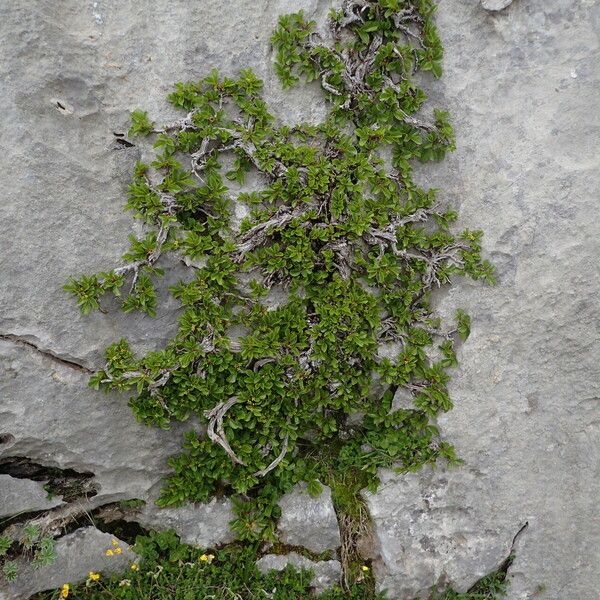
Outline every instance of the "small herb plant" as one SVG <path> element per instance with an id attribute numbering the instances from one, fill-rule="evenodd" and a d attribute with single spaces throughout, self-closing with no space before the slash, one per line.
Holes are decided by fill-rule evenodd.
<path id="1" fill-rule="evenodd" d="M 478 581 L 469 591 L 461 593 L 450 588 L 441 594 L 435 594 L 431 600 L 500 600 L 505 597 L 508 586 L 506 579 L 506 570 L 502 568 L 499 570 L 487 575 Z"/>
<path id="2" fill-rule="evenodd" d="M 411 162 L 441 160 L 455 145 L 447 113 L 435 110 L 431 119 L 419 115 L 427 97 L 415 81 L 415 73 L 426 71 L 441 76 L 442 47 L 433 22 L 434 4 L 431 0 L 347 0 L 331 15 L 329 35 L 322 38 L 302 13 L 282 16 L 272 38 L 278 75 L 285 86 L 318 79 L 332 108 L 323 123 L 286 126 L 277 123 L 261 97 L 262 83 L 250 70 L 242 70 L 237 78 L 221 77 L 215 70 L 199 81 L 177 84 L 167 100 L 184 113 L 181 119 L 158 126 L 141 110 L 133 111 L 130 135 L 151 136 L 155 151 L 153 162 L 136 164 L 126 206 L 148 227 L 144 238 L 132 237 L 121 267 L 71 280 L 66 287 L 85 314 L 100 307 L 104 295 L 120 297 L 125 313 L 136 310 L 155 315 L 157 298 L 154 286 L 164 272 L 159 259 L 170 253 L 189 266 L 189 276 L 170 289 L 181 306 L 178 333 L 162 348 L 137 357 L 124 338 L 106 349 L 106 366 L 90 379 L 94 389 L 134 391 L 129 406 L 145 424 L 162 427 L 198 416 L 207 434 L 187 433 L 182 454 L 169 460 L 172 471 L 158 503 L 163 506 L 206 501 L 218 494 L 231 494 L 237 515 L 232 525 L 240 540 L 274 539 L 279 497 L 303 479 L 316 494 L 333 473 L 353 473 L 352 478 L 375 490 L 378 468 L 413 470 L 442 458 L 455 462 L 454 449 L 441 439 L 433 419 L 453 406 L 448 391 L 449 369 L 457 364 L 455 344 L 469 335 L 469 317 L 459 309 L 454 325 L 444 325 L 431 307 L 431 292 L 461 274 L 493 284 L 493 267 L 481 257 L 481 231 L 453 231 L 457 213 L 438 199 L 436 190 L 420 188 L 412 179 Z M 259 191 L 237 191 L 251 171 L 263 184 Z M 402 387 L 412 396 L 412 406 L 394 406 L 394 395 Z M 248 215 L 239 224 L 233 218 L 235 206 L 244 207 Z"/>
<path id="3" fill-rule="evenodd" d="M 18 539 L 4 535 L 0 535 L 0 565 L 1 569 L 0 582 L 3 577 L 9 583 L 15 580 L 18 576 L 18 568 L 15 558 L 19 557 L 23 557 L 30 561 L 35 569 L 50 564 L 55 561 L 56 556 L 54 548 L 56 543 L 51 536 L 43 535 L 39 527 L 34 524 L 28 524 L 23 528 L 22 533 Z"/>

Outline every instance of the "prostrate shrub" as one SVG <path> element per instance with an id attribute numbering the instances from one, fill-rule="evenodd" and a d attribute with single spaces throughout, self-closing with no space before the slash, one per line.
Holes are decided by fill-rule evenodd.
<path id="1" fill-rule="evenodd" d="M 137 357 L 124 339 L 106 349 L 106 366 L 92 377 L 91 386 L 106 390 L 133 390 L 130 407 L 145 424 L 162 427 L 197 416 L 207 429 L 206 435 L 187 434 L 182 454 L 169 460 L 172 471 L 159 502 L 163 506 L 205 501 L 224 492 L 233 497 L 238 515 L 232 526 L 241 540 L 276 539 L 277 500 L 297 482 L 306 480 L 312 493 L 319 494 L 321 484 L 348 473 L 362 486 L 376 487 L 379 467 L 413 470 L 442 458 L 455 462 L 454 448 L 442 440 L 432 419 L 453 406 L 447 390 L 448 369 L 456 365 L 455 343 L 469 334 L 469 316 L 458 310 L 455 324 L 443 324 L 430 305 L 431 292 L 461 275 L 493 282 L 493 267 L 481 257 L 481 232 L 452 230 L 457 214 L 437 198 L 436 190 L 420 188 L 412 179 L 411 162 L 440 160 L 455 144 L 447 113 L 437 109 L 430 119 L 419 114 L 427 98 L 413 77 L 421 71 L 441 76 L 442 48 L 433 22 L 434 4 L 431 0 L 346 0 L 341 10 L 332 12 L 328 36 L 321 37 L 301 13 L 283 16 L 271 39 L 276 52 L 275 68 L 285 87 L 304 79 L 319 81 L 332 108 L 323 124 L 279 125 L 261 97 L 262 82 L 249 70 L 242 70 L 237 78 L 221 77 L 215 70 L 198 82 L 178 83 L 167 99 L 184 113 L 179 120 L 158 126 L 141 110 L 133 111 L 130 135 L 151 136 L 156 153 L 152 163 L 136 165 L 126 207 L 147 225 L 146 237 L 132 240 L 121 267 L 71 280 L 67 287 L 85 313 L 98 308 L 105 293 L 121 297 L 123 311 L 140 310 L 154 316 L 162 255 L 178 255 L 188 266 L 190 275 L 170 290 L 181 306 L 178 333 L 162 348 Z M 243 183 L 250 172 L 264 184 L 260 191 L 230 192 L 229 182 Z M 403 387 L 412 397 L 412 406 L 394 407 L 394 394 Z M 248 216 L 236 227 L 233 204 L 246 206 Z"/>

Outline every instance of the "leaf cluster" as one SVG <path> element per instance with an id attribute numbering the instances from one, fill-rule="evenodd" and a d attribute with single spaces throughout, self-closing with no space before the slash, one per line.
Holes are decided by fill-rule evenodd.
<path id="1" fill-rule="evenodd" d="M 51 536 L 43 534 L 37 525 L 30 523 L 23 528 L 22 534 L 17 539 L 4 535 L 0 535 L 0 562 L 1 570 L 0 581 L 2 577 L 9 583 L 17 579 L 18 575 L 18 569 L 16 559 L 18 557 L 23 557 L 32 562 L 33 568 L 39 568 L 53 563 L 56 558 L 55 547 L 55 541 Z"/>
<path id="2" fill-rule="evenodd" d="M 417 72 L 431 72 L 436 78 L 442 75 L 443 48 L 433 20 L 436 7 L 432 0 L 371 0 L 363 2 L 345 2 L 341 10 L 331 12 L 329 26 L 331 36 L 326 40 L 316 30 L 316 22 L 306 20 L 302 12 L 282 16 L 271 40 L 276 52 L 275 69 L 285 88 L 294 85 L 302 78 L 307 82 L 318 80 L 333 105 L 332 117 L 341 121 L 350 120 L 356 125 L 360 146 L 371 147 L 389 143 L 393 149 L 393 164 L 404 180 L 410 178 L 410 161 L 415 158 L 422 161 L 438 160 L 454 148 L 454 135 L 446 111 L 435 110 L 431 123 L 414 118 L 427 99 L 425 93 L 413 80 Z"/>

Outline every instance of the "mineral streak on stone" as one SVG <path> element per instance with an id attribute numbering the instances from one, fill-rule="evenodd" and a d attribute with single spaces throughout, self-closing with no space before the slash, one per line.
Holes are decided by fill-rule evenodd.
<path id="1" fill-rule="evenodd" d="M 341 573 L 341 566 L 340 562 L 335 560 L 319 561 L 313 561 L 299 554 L 293 552 L 286 555 L 277 555 L 271 554 L 263 556 L 257 563 L 257 567 L 261 572 L 266 573 L 271 570 L 281 571 L 288 565 L 292 565 L 298 569 L 310 569 L 315 573 L 311 584 L 314 588 L 316 592 L 320 593 L 333 586 L 340 583 Z"/>
<path id="2" fill-rule="evenodd" d="M 0 585 L 0 598 L 5 595 L 6 600 L 19 600 L 41 591 L 58 588 L 67 582 L 75 583 L 86 579 L 90 571 L 100 572 L 105 576 L 126 571 L 131 563 L 136 560 L 137 555 L 131 551 L 126 543 L 91 526 L 76 530 L 75 532 L 62 537 L 57 542 L 55 548 L 57 558 L 51 565 L 34 569 L 29 561 L 18 560 L 19 576 L 15 582 L 4 586 Z M 106 557 L 105 551 L 109 549 L 114 551 L 115 547 L 121 548 L 121 553 Z M 113 545 L 113 540 L 118 541 L 118 546 Z"/>
<path id="3" fill-rule="evenodd" d="M 439 165 L 426 164 L 416 172 L 424 186 L 440 188 L 440 199 L 459 209 L 461 225 L 485 230 L 484 248 L 498 266 L 499 286 L 490 289 L 463 280 L 438 302 L 448 317 L 460 306 L 472 315 L 472 335 L 460 351 L 460 365 L 450 385 L 456 405 L 439 424 L 466 463 L 441 479 L 426 473 L 403 477 L 384 474 L 384 491 L 369 500 L 381 546 L 378 573 L 397 581 L 402 570 L 389 549 L 406 542 L 406 559 L 414 563 L 431 547 L 426 570 L 464 583 L 499 558 L 524 520 L 531 524 L 517 544 L 508 600 L 598 600 L 600 523 L 597 510 L 600 373 L 598 322 L 600 223 L 598 218 L 600 112 L 598 108 L 600 4 L 594 0 L 518 0 L 491 19 L 477 2 L 446 0 L 439 3 L 438 27 L 446 49 L 443 79 L 427 81 L 431 104 L 449 109 L 456 127 L 458 150 Z M 125 133 L 130 110 L 140 106 L 161 122 L 176 116 L 163 99 L 174 81 L 196 79 L 216 66 L 228 75 L 250 66 L 264 79 L 269 106 L 289 124 L 302 119 L 321 121 L 327 110 L 315 85 L 282 92 L 271 68 L 269 38 L 279 14 L 304 8 L 308 17 L 323 23 L 330 2 L 277 0 L 178 2 L 158 0 L 144 12 L 136 4 L 111 0 L 97 3 L 6 0 L 0 3 L 0 100 L 3 112 L 0 133 L 3 219 L 0 235 L 0 333 L 32 341 L 37 348 L 94 370 L 103 366 L 102 349 L 124 336 L 142 351 L 162 346 L 176 330 L 177 306 L 163 291 L 156 320 L 111 310 L 82 317 L 60 288 L 68 277 L 113 267 L 127 248 L 127 234 L 142 231 L 121 209 L 133 164 L 142 156 L 140 147 L 116 144 L 114 133 Z M 25 456 L 40 464 L 95 473 L 99 502 L 123 498 L 149 499 L 167 470 L 166 459 L 180 448 L 180 430 L 160 431 L 137 425 L 123 397 L 102 395 L 87 388 L 87 375 L 23 345 L 4 340 L 0 342 L 0 456 Z M 437 483 L 438 514 L 410 493 L 427 493 L 427 485 Z M 457 536 L 464 529 L 464 540 L 488 539 L 480 560 Z M 407 526 L 429 527 L 428 539 L 407 540 Z M 409 510 L 422 510 L 424 522 L 411 525 Z M 414 583 L 416 589 L 437 583 L 422 579 Z M 178 279 L 175 271 L 165 283 Z"/>
<path id="4" fill-rule="evenodd" d="M 302 483 L 296 486 L 293 491 L 285 495 L 280 502 L 282 513 L 278 525 L 278 531 L 282 542 L 289 545 L 302 546 L 318 553 L 331 549 L 335 550 L 341 545 L 337 519 L 332 502 L 330 487 L 324 486 L 321 494 L 314 498 L 308 494 L 306 484 Z"/>

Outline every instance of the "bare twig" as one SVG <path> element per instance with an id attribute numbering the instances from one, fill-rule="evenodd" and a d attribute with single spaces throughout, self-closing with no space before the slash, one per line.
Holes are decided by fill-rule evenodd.
<path id="1" fill-rule="evenodd" d="M 278 464 L 282 461 L 287 453 L 288 449 L 289 439 L 289 434 L 286 434 L 283 442 L 281 451 L 279 455 L 264 469 L 258 471 L 253 474 L 256 476 L 263 477 L 271 471 L 276 468 Z"/>
<path id="2" fill-rule="evenodd" d="M 113 270 L 114 275 L 124 275 L 132 271 L 133 271 L 134 275 L 129 294 L 134 290 L 139 275 L 140 269 L 146 266 L 152 266 L 160 257 L 163 245 L 167 238 L 170 227 L 170 224 L 161 224 L 156 241 L 156 246 L 148 256 L 147 258 L 133 262 Z"/>
<path id="3" fill-rule="evenodd" d="M 238 243 L 237 250 L 234 256 L 234 260 L 238 262 L 243 259 L 244 254 L 251 251 L 267 242 L 268 240 L 268 230 L 272 228 L 280 229 L 284 227 L 293 220 L 302 216 L 315 209 L 316 205 L 313 203 L 300 206 L 292 210 L 287 206 L 282 206 L 266 221 L 257 224 L 238 238 Z"/>
<path id="4" fill-rule="evenodd" d="M 237 457 L 229 444 L 224 431 L 223 424 L 223 419 L 227 411 L 238 402 L 238 396 L 233 396 L 225 402 L 220 403 L 215 407 L 209 411 L 205 411 L 204 415 L 209 419 L 207 434 L 210 439 L 222 447 L 232 460 L 235 463 L 245 466 L 247 465 Z"/>
<path id="5" fill-rule="evenodd" d="M 166 133 L 175 130 L 182 131 L 196 129 L 196 128 L 193 122 L 193 118 L 197 111 L 190 111 L 185 117 L 164 125 L 162 128 L 154 130 L 154 133 Z"/>

